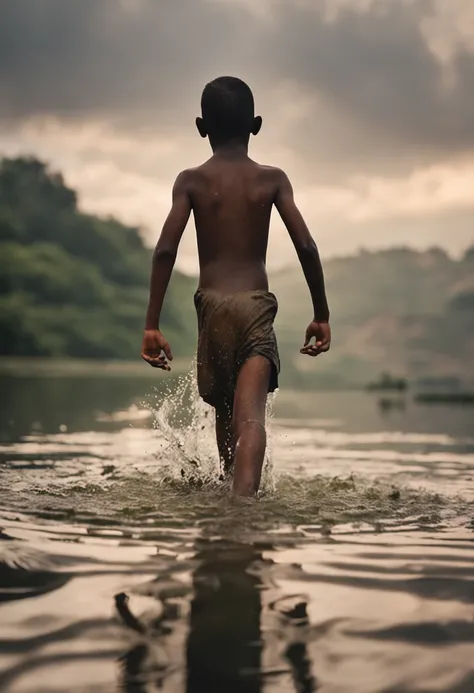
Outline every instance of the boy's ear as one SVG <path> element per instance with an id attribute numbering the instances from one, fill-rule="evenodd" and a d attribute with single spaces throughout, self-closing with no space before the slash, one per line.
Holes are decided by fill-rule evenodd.
<path id="1" fill-rule="evenodd" d="M 262 125 L 263 121 L 261 116 L 256 116 L 253 122 L 253 126 L 251 131 L 254 136 L 255 136 L 260 132 Z"/>
<path id="2" fill-rule="evenodd" d="M 197 129 L 199 133 L 202 138 L 206 138 L 208 134 L 207 131 L 205 124 L 202 118 L 201 117 L 197 117 L 195 121 Z"/>

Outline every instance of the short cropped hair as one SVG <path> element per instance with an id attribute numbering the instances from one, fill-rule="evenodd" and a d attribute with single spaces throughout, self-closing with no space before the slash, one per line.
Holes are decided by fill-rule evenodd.
<path id="1" fill-rule="evenodd" d="M 206 85 L 202 93 L 201 104 L 202 116 L 210 134 L 225 137 L 235 137 L 249 135 L 252 129 L 254 116 L 254 98 L 251 90 L 247 84 L 238 78 L 225 76 L 217 78 Z"/>

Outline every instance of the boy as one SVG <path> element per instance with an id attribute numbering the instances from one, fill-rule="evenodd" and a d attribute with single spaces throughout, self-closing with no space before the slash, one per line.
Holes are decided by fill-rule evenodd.
<path id="1" fill-rule="evenodd" d="M 217 447 L 226 473 L 234 467 L 233 491 L 239 495 L 253 495 L 258 491 L 266 444 L 265 407 L 268 393 L 274 391 L 278 384 L 279 360 L 273 324 L 277 309 L 277 299 L 269 291 L 265 264 L 271 211 L 275 204 L 295 246 L 312 298 L 314 316 L 306 331 L 306 336 L 301 353 L 313 357 L 329 350 L 331 335 L 322 268 L 317 248 L 293 199 L 292 187 L 287 177 L 280 169 L 259 165 L 248 157 L 249 135 L 258 135 L 263 119 L 254 115 L 254 100 L 250 88 L 238 78 L 221 77 L 208 84 L 203 91 L 201 103 L 202 117 L 195 119 L 200 136 L 209 138 L 213 156 L 199 167 L 183 171 L 174 183 L 172 207 L 153 255 L 150 296 L 142 347 L 142 358 L 155 367 L 170 371 L 171 349 L 159 328 L 160 313 L 176 257 L 179 243 L 192 209 L 196 227 L 200 269 L 199 287 L 195 297 L 199 331 L 198 346 L 198 385 L 200 396 L 215 409 Z"/>

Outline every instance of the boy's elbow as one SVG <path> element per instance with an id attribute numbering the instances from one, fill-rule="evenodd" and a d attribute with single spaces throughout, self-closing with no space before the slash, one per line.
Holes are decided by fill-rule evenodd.
<path id="1" fill-rule="evenodd" d="M 156 246 L 153 256 L 153 263 L 166 263 L 166 264 L 175 262 L 177 255 L 177 249 L 168 246 Z"/>
<path id="2" fill-rule="evenodd" d="M 315 242 L 312 238 L 300 244 L 299 243 L 296 249 L 299 258 L 301 262 L 307 261 L 312 262 L 310 261 L 319 260 L 319 252 Z"/>

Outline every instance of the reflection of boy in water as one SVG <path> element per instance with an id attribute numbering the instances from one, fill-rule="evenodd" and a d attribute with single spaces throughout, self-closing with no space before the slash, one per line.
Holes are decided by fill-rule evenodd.
<path id="1" fill-rule="evenodd" d="M 260 631 L 261 605 L 260 591 L 261 581 L 258 574 L 253 574 L 251 569 L 259 556 L 250 545 L 231 544 L 214 542 L 203 546 L 196 556 L 200 565 L 193 574 L 194 597 L 191 605 L 190 628 L 187 645 L 187 680 L 186 693 L 242 693 L 259 693 L 261 689 L 260 669 L 261 665 L 262 640 Z"/>
<path id="2" fill-rule="evenodd" d="M 265 265 L 270 217 L 273 205 L 277 208 L 294 244 L 311 293 L 314 314 L 306 332 L 302 355 L 315 356 L 329 349 L 331 336 L 322 269 L 317 248 L 300 213 L 294 203 L 292 187 L 286 175 L 279 169 L 257 164 L 247 156 L 250 134 L 258 135 L 263 119 L 254 116 L 253 93 L 243 81 L 223 76 L 207 85 L 202 96 L 202 117 L 195 120 L 201 137 L 209 137 L 214 156 L 199 167 L 184 171 L 178 176 L 173 189 L 173 204 L 154 253 L 149 303 L 141 356 L 154 367 L 170 370 L 171 348 L 159 328 L 161 309 L 174 264 L 180 240 L 192 209 L 196 226 L 200 268 L 199 288 L 195 297 L 199 329 L 198 356 L 198 383 L 200 396 L 216 410 L 216 433 L 219 455 L 226 471 L 234 466 L 234 492 L 251 496 L 258 490 L 266 445 L 265 420 L 265 405 L 268 392 L 277 388 L 279 361 L 273 326 L 277 305 L 275 296 L 269 292 Z"/>
<path id="3" fill-rule="evenodd" d="M 263 651 L 269 627 L 277 638 L 267 644 L 271 649 L 275 642 L 283 645 L 276 668 L 272 668 L 272 676 L 291 675 L 295 693 L 312 693 L 317 690 L 317 683 L 312 674 L 306 643 L 310 629 L 305 598 L 298 595 L 281 597 L 271 602 L 262 615 L 262 590 L 271 587 L 262 577 L 260 567 L 263 561 L 262 554 L 251 545 L 231 542 L 200 542 L 195 558 L 198 564 L 193 573 L 193 595 L 189 618 L 189 632 L 186 645 L 186 693 L 260 693 L 263 689 Z M 173 610 L 166 598 L 162 601 L 161 616 L 151 623 L 142 621 L 129 610 L 127 595 L 120 594 L 115 597 L 117 611 L 125 625 L 142 637 L 130 651 L 122 657 L 122 685 L 124 690 L 137 693 L 147 690 L 147 681 L 154 681 L 160 687 L 176 666 L 176 661 L 163 664 L 156 660 L 157 645 L 169 639 L 179 620 L 180 609 Z M 281 653 L 290 667 L 281 668 Z M 266 619 L 270 612 L 277 616 L 277 622 Z M 164 649 L 170 651 L 170 640 Z M 175 641 L 173 652 L 177 650 Z"/>

